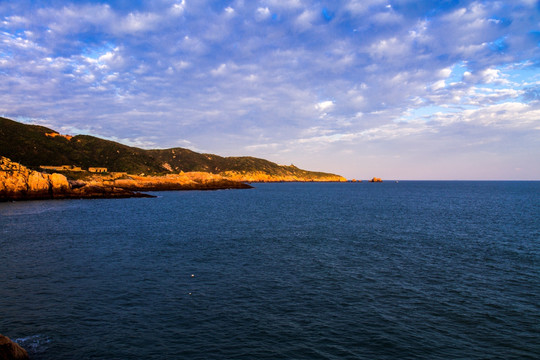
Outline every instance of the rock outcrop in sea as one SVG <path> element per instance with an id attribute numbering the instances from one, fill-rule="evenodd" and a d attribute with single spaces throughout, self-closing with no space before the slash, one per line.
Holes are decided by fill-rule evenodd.
<path id="1" fill-rule="evenodd" d="M 19 345 L 6 336 L 0 334 L 0 360 L 28 360 L 29 358 L 27 351 L 25 350 Z"/>
<path id="2" fill-rule="evenodd" d="M 371 182 L 381 182 L 382 184 L 383 180 L 380 178 L 374 177 L 370 180 L 368 181 Z"/>

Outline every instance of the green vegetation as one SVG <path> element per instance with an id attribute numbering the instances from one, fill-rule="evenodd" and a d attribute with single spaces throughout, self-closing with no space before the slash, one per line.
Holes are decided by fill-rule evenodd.
<path id="1" fill-rule="evenodd" d="M 62 136 L 49 136 L 45 134 L 58 134 L 57 132 L 42 126 L 24 124 L 0 117 L 0 155 L 4 156 L 31 168 L 36 168 L 42 165 L 73 165 L 80 166 L 85 169 L 89 167 L 106 167 L 111 172 L 125 172 L 137 174 L 142 173 L 156 175 L 160 174 L 196 171 L 208 172 L 218 174 L 226 171 L 247 172 L 261 172 L 276 176 L 285 176 L 292 175 L 309 179 L 315 179 L 332 174 L 302 170 L 292 166 L 282 166 L 266 160 L 252 157 L 223 157 L 211 154 L 201 154 L 182 148 L 147 150 L 127 146 L 119 143 L 85 135 L 74 136 L 70 139 Z"/>

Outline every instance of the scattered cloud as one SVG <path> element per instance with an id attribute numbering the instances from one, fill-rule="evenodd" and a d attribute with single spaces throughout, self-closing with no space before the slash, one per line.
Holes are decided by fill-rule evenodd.
<path id="1" fill-rule="evenodd" d="M 420 158 L 427 164 L 447 163 L 447 167 L 457 166 L 468 154 L 480 162 L 483 157 L 502 160 L 484 162 L 500 169 L 514 169 L 515 158 L 526 159 L 539 152 L 540 107 L 539 42 L 536 0 L 486 2 L 471 0 L 459 2 L 436 1 L 392 2 L 385 0 L 345 0 L 324 4 L 306 0 L 231 1 L 224 5 L 205 1 L 167 0 L 153 2 L 99 1 L 46 2 L 38 7 L 28 0 L 1 4 L 0 30 L 0 111 L 5 117 L 35 119 L 54 128 L 83 129 L 97 135 L 145 147 L 167 147 L 182 144 L 191 148 L 228 155 L 263 156 L 278 162 L 338 172 L 351 177 L 360 177 L 359 172 L 378 169 L 385 164 L 398 174 L 405 168 L 417 171 L 410 177 L 426 177 L 427 171 L 413 161 Z M 522 166 L 521 176 L 540 179 L 539 165 Z M 504 177 L 502 171 L 478 171 L 478 176 Z M 380 162 L 372 162 L 365 151 L 380 155 Z M 439 168 L 441 178 L 449 174 Z M 403 165 L 394 162 L 398 154 Z"/>
<path id="2" fill-rule="evenodd" d="M 228 6 L 230 7 L 226 7 L 224 11 L 225 11 L 226 15 L 231 16 L 232 16 L 235 14 L 235 10 L 232 7 Z"/>
<path id="3" fill-rule="evenodd" d="M 186 5 L 186 1 L 184 0 L 180 1 L 182 2 L 177 2 L 172 4 L 170 8 L 171 13 L 176 16 L 181 15 L 184 13 Z"/>

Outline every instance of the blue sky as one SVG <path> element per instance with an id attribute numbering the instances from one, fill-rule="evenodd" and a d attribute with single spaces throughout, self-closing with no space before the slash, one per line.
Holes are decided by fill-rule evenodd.
<path id="1" fill-rule="evenodd" d="M 286 0 L 234 1 L 178 0 L 128 1 L 0 1 L 0 115 L 25 122 L 46 125 L 66 134 L 90 134 L 145 148 L 186 147 L 196 151 L 215 153 L 225 156 L 250 155 L 313 170 L 336 172 L 349 178 L 424 179 L 540 179 L 540 2 L 536 0 L 475 1 L 359 0 L 327 1 Z"/>

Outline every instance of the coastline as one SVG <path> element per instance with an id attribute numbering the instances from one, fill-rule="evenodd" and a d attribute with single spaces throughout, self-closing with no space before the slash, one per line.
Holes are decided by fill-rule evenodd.
<path id="1" fill-rule="evenodd" d="M 306 172 L 306 176 L 297 176 L 273 174 L 262 172 L 244 172 L 228 171 L 217 174 L 205 172 L 182 172 L 174 174 L 156 175 L 138 175 L 112 172 L 108 173 L 71 172 L 51 173 L 34 170 L 15 162 L 5 157 L 0 157 L 0 202 L 13 201 L 65 199 L 132 198 L 130 197 L 147 198 L 156 197 L 144 192 L 161 191 L 216 190 L 231 189 L 249 189 L 254 187 L 249 184 L 263 183 L 322 182 L 347 182 L 345 178 L 335 175 L 319 174 L 315 176 Z"/>
<path id="2" fill-rule="evenodd" d="M 0 201 L 4 202 L 9 201 L 64 199 L 129 198 L 133 197 L 146 198 L 156 197 L 141 191 L 192 190 L 248 189 L 253 187 L 245 183 L 224 178 L 218 175 L 203 173 L 184 173 L 176 175 L 155 176 L 117 175 L 92 175 L 79 180 L 68 179 L 65 175 L 57 173 L 50 174 L 30 169 L 5 157 L 0 157 Z"/>

